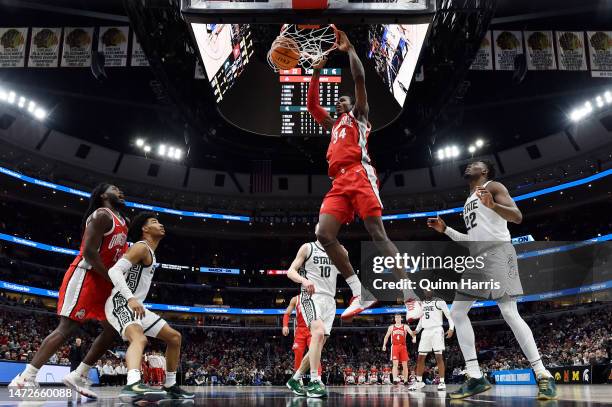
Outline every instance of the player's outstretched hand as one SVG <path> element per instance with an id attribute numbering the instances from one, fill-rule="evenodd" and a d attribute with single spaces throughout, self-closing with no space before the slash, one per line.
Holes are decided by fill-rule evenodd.
<path id="1" fill-rule="evenodd" d="M 427 225 L 428 227 L 433 229 L 440 233 L 443 233 L 446 228 L 446 224 L 439 216 L 435 218 L 428 218 L 427 221 Z"/>
<path id="2" fill-rule="evenodd" d="M 495 202 L 492 195 L 486 188 L 482 187 L 477 187 L 476 190 L 476 194 L 479 198 L 482 203 L 488 208 L 492 209 L 495 205 Z"/>
<path id="3" fill-rule="evenodd" d="M 134 312 L 136 320 L 137 319 L 142 319 L 145 315 L 145 309 L 141 303 L 134 297 L 133 297 L 128 300 L 128 305 L 130 309 Z"/>
<path id="4" fill-rule="evenodd" d="M 315 69 L 320 69 L 324 68 L 327 62 L 327 58 L 325 57 L 324 56 L 321 60 L 312 66 L 314 70 Z"/>
<path id="5" fill-rule="evenodd" d="M 283 326 L 282 331 L 283 336 L 288 336 L 289 332 L 289 328 L 288 327 L 284 327 Z"/>
<path id="6" fill-rule="evenodd" d="M 446 333 L 446 338 L 448 339 L 452 337 L 454 333 L 454 330 L 449 329 Z"/>
<path id="7" fill-rule="evenodd" d="M 302 281 L 302 287 L 311 295 L 315 293 L 315 287 L 313 282 L 307 279 L 304 279 L 303 283 Z"/>
<path id="8" fill-rule="evenodd" d="M 382 351 L 386 351 L 386 346 L 383 346 L 382 349 Z"/>
<path id="9" fill-rule="evenodd" d="M 338 44 L 337 49 L 343 52 L 348 52 L 351 48 L 352 50 L 353 46 L 345 32 L 338 30 L 337 33 L 337 39 Z"/>

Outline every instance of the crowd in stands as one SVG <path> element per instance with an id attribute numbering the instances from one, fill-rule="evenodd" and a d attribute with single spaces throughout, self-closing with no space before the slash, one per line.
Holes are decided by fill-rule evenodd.
<path id="1" fill-rule="evenodd" d="M 282 337 L 280 330 L 185 327 L 179 327 L 184 339 L 181 360 L 181 369 L 184 383 L 192 385 L 240 384 L 249 385 L 282 384 L 293 371 L 292 336 Z M 547 367 L 610 363 L 612 340 L 612 305 L 603 303 L 597 305 L 579 306 L 563 311 L 548 312 L 526 317 L 532 329 Z M 348 366 L 355 371 L 376 367 L 379 372 L 390 365 L 388 352 L 380 351 L 385 331 L 383 326 L 366 329 L 336 329 L 326 343 L 322 358 L 324 379 L 329 383 L 344 383 L 343 373 Z M 0 359 L 29 362 L 45 336 L 57 326 L 57 316 L 35 308 L 26 309 L 13 306 L 0 306 Z M 475 331 L 481 364 L 486 371 L 529 367 L 511 331 L 492 311 L 489 317 L 496 320 L 493 330 L 491 325 L 475 325 Z M 124 367 L 121 360 L 125 346 L 118 337 L 115 346 L 98 364 L 101 382 L 107 384 L 122 384 Z M 455 337 L 447 341 L 446 359 L 448 381 L 458 380 L 464 363 Z M 84 340 L 83 348 L 87 350 L 99 327 L 95 323 L 84 325 L 78 335 Z M 68 343 L 52 357 L 51 363 L 69 364 L 68 356 L 70 349 Z M 429 357 L 425 379 L 433 381 L 437 373 L 434 357 Z M 152 340 L 146 352 L 163 352 L 162 344 Z M 414 370 L 416 346 L 409 343 L 411 357 L 410 370 Z"/>

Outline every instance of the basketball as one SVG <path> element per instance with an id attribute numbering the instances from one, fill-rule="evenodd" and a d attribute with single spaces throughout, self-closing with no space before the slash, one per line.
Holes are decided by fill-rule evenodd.
<path id="1" fill-rule="evenodd" d="M 298 64 L 300 56 L 298 44 L 293 39 L 280 36 L 275 39 L 272 45 L 270 52 L 270 60 L 276 68 L 284 70 L 295 68 Z"/>

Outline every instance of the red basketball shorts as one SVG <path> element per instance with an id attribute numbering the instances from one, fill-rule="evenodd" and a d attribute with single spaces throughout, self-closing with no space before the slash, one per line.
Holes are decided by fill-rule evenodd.
<path id="1" fill-rule="evenodd" d="M 392 346 L 391 353 L 391 360 L 394 361 L 403 362 L 407 362 L 409 359 L 407 348 L 406 346 Z"/>
<path id="2" fill-rule="evenodd" d="M 383 207 L 379 195 L 378 186 L 378 182 L 374 168 L 368 164 L 358 164 L 342 171 L 334 178 L 331 190 L 326 194 L 320 209 L 320 214 L 328 214 L 332 215 L 341 223 L 348 223 L 352 222 L 356 213 L 362 219 L 373 216 L 381 216 Z"/>
<path id="3" fill-rule="evenodd" d="M 101 321 L 106 320 L 105 311 L 105 302 L 110 295 L 113 287 L 112 283 L 103 279 L 99 274 L 92 270 L 87 270 L 81 267 L 75 266 L 71 266 L 65 274 L 60 288 L 57 309 L 57 314 L 69 318 L 78 322 L 82 322 L 93 319 Z"/>

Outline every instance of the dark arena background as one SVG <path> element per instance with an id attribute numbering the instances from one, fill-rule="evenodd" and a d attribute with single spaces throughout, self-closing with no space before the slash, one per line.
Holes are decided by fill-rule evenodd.
<path id="1" fill-rule="evenodd" d="M 0 0 L 0 405 L 139 404 L 218 406 L 442 406 L 455 404 L 509 406 L 595 406 L 612 404 L 612 47 L 612 2 L 603 0 L 71 0 Z M 428 311 L 418 313 L 428 294 L 421 289 L 385 298 L 347 319 L 341 315 L 366 300 L 368 276 L 362 256 L 365 241 L 450 242 L 427 224 L 438 216 L 460 233 L 479 227 L 464 206 L 475 171 L 484 169 L 509 193 L 523 217 L 518 221 L 499 207 L 502 193 L 493 192 L 492 209 L 475 197 L 486 215 L 511 220 L 508 224 L 525 292 L 513 298 L 527 329 L 501 312 L 495 297 L 480 298 L 469 310 L 478 363 L 463 356 L 467 335 L 451 292 L 433 291 L 450 310 L 439 329 L 448 332 L 451 315 L 458 324 L 443 341 L 444 375 L 431 351 L 425 358 L 424 371 L 416 372 Z M 352 166 L 328 175 L 328 145 L 351 138 L 319 126 L 307 110 L 312 68 L 306 63 L 275 72 L 267 56 L 284 23 L 305 31 L 326 28 L 344 30 L 364 68 L 360 77 L 344 51 L 332 49 L 321 72 L 320 103 L 335 121 L 338 97 L 349 94 L 359 106 L 355 86 L 365 78 L 371 127 L 367 144 L 355 124 L 358 171 L 376 168 L 375 181 L 355 180 L 349 190 L 364 181 L 371 189 L 348 200 L 355 211 L 337 235 L 363 285 L 362 297 L 338 274 L 331 332 L 321 351 L 321 369 L 296 380 L 294 359 L 299 349 L 292 298 L 296 295 L 315 341 L 324 312 L 316 300 L 331 266 L 308 269 L 314 250 L 326 259 L 338 246 L 319 212 L 325 195 Z M 94 308 L 100 310 L 100 319 L 122 319 L 103 310 L 114 283 L 107 271 L 118 269 L 129 222 L 146 210 L 166 228 L 150 274 L 144 261 L 124 270 L 129 290 L 153 277 L 143 306 L 161 318 L 148 327 L 145 318 L 130 326 L 142 334 L 167 320 L 166 342 L 181 348 L 177 367 L 162 340 L 149 337 L 141 363 L 128 374 L 127 343 L 113 328 L 88 317 Z M 408 372 L 392 375 L 391 344 L 385 337 L 398 316 L 413 330 L 420 328 L 414 344 L 407 334 Z M 82 223 L 98 184 L 108 183 L 103 192 L 105 229 L 92 217 L 84 239 Z M 384 208 L 379 228 L 356 215 L 378 191 Z M 309 248 L 301 275 L 288 273 L 301 246 Z M 104 261 L 106 270 L 96 270 L 87 262 L 108 255 L 107 245 L 123 247 Z M 154 228 L 147 222 L 128 244 L 144 239 L 151 245 Z M 530 343 L 529 327 L 537 346 L 538 361 L 522 352 Z M 477 379 L 492 384 L 468 395 L 464 387 Z M 97 362 L 83 368 L 89 348 L 100 349 Z M 302 282 L 306 277 L 315 283 L 314 303 Z M 126 306 L 127 320 L 135 319 L 131 300 Z M 484 378 L 473 377 L 479 366 Z M 98 334 L 108 341 L 100 348 Z"/>

